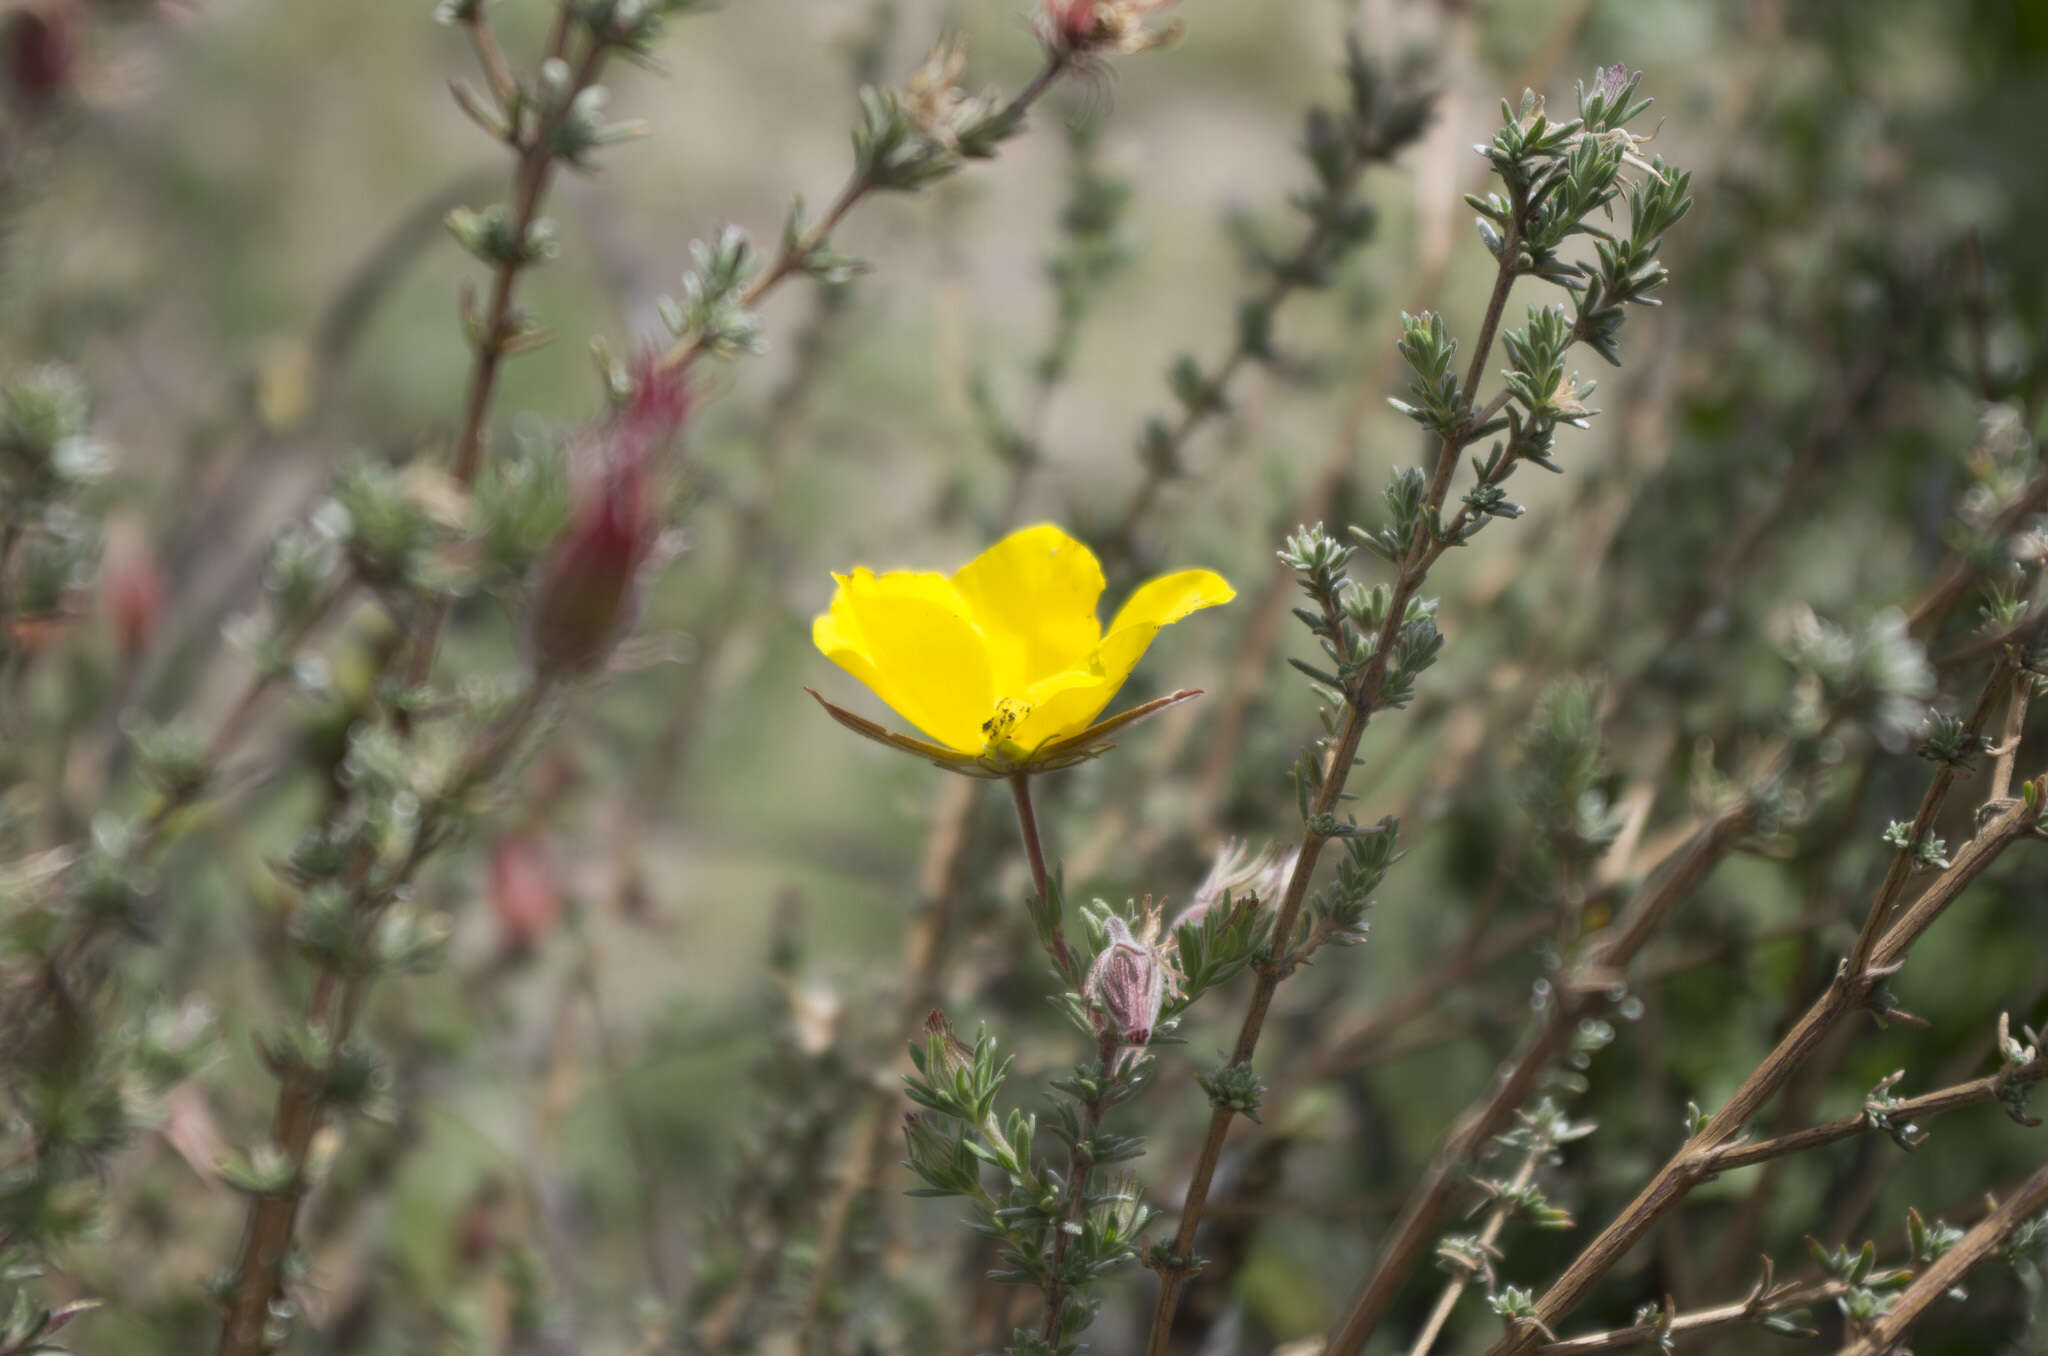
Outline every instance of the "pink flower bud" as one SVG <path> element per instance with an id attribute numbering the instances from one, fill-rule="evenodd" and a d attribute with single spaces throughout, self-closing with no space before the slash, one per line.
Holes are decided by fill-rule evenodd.
<path id="1" fill-rule="evenodd" d="M 567 530 L 541 564 L 531 604 L 530 639 L 534 663 L 538 672 L 551 677 L 579 675 L 600 667 L 630 624 L 636 608 L 637 577 L 654 535 L 647 507 L 646 472 L 638 464 L 630 464 L 607 471 L 581 493 Z"/>
<path id="2" fill-rule="evenodd" d="M 1096 0 L 1045 0 L 1046 19 L 1050 30 L 1062 47 L 1068 50 L 1083 50 L 1091 43 L 1096 25 Z"/>
<path id="3" fill-rule="evenodd" d="M 531 950 L 558 922 L 563 904 L 553 868 L 538 843 L 531 837 L 518 835 L 501 839 L 492 850 L 487 883 L 488 900 L 504 953 L 517 955 Z"/>
<path id="4" fill-rule="evenodd" d="M 1104 54 L 1130 54 L 1175 41 L 1181 29 L 1177 23 L 1149 29 L 1144 22 L 1150 15 L 1173 4 L 1176 0 L 1045 0 L 1040 32 L 1043 40 L 1059 56 L 1084 61 Z"/>
<path id="5" fill-rule="evenodd" d="M 1097 1013 L 1098 1030 L 1125 1045 L 1140 1046 L 1148 1043 L 1159 1018 L 1167 990 L 1167 969 L 1156 947 L 1137 939 L 1122 918 L 1113 916 L 1106 923 L 1106 945 L 1090 967 L 1083 993 Z"/>
<path id="6" fill-rule="evenodd" d="M 161 618 L 166 588 L 161 570 L 142 531 L 130 523 L 127 530 L 110 530 L 100 576 L 102 599 L 122 657 L 131 660 L 142 652 Z"/>
<path id="7" fill-rule="evenodd" d="M 642 355 L 635 367 L 633 391 L 625 406 L 622 423 L 636 435 L 650 441 L 652 451 L 662 448 L 680 431 L 690 412 L 691 400 L 687 386 L 678 372 L 661 368 L 658 353 L 650 349 Z"/>
<path id="8" fill-rule="evenodd" d="M 7 21 L 4 33 L 5 60 L 9 81 L 22 102 L 30 106 L 41 106 L 57 98 L 69 81 L 79 53 L 80 39 L 78 16 L 70 4 L 20 9 Z"/>
<path id="9" fill-rule="evenodd" d="M 688 413 L 690 399 L 679 375 L 663 371 L 649 356 L 639 364 L 633 396 L 579 448 L 578 486 L 568 526 L 539 566 L 528 617 L 531 654 L 537 671 L 547 677 L 577 676 L 601 668 L 631 624 L 637 609 L 638 579 L 659 532 L 653 494 L 653 462 L 678 432 Z"/>

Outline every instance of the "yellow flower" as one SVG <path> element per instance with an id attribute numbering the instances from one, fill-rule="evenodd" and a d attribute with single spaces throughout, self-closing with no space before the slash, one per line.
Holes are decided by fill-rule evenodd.
<path id="1" fill-rule="evenodd" d="M 1066 766 L 1102 752 L 1104 736 L 1138 718 L 1197 694 L 1181 691 L 1095 724 L 1162 626 L 1236 596 L 1226 581 L 1209 570 L 1185 570 L 1157 578 L 1136 589 L 1104 631 L 1096 613 L 1105 578 L 1091 550 L 1054 525 L 1041 524 L 1012 533 L 953 574 L 899 571 L 878 575 L 863 567 L 841 576 L 830 608 L 813 621 L 814 644 L 937 744 L 894 733 L 817 698 L 837 720 L 858 732 L 968 774 L 996 777 Z"/>

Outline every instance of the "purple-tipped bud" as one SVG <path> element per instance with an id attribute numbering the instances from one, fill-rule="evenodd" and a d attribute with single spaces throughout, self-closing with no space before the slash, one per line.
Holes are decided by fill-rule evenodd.
<path id="1" fill-rule="evenodd" d="M 653 492 L 654 460 L 687 420 L 690 399 L 679 375 L 663 371 L 650 357 L 639 364 L 633 397 L 582 444 L 575 469 L 579 482 L 568 525 L 538 568 L 528 626 L 535 671 L 550 678 L 579 676 L 601 668 L 630 626 L 637 611 L 638 579 L 659 532 Z"/>
<path id="2" fill-rule="evenodd" d="M 1147 1045 L 1159 1019 L 1167 988 L 1167 968 L 1157 949 L 1135 937 L 1122 918 L 1111 916 L 1106 925 L 1106 944 L 1091 966 L 1083 991 L 1096 1015 L 1097 1030 L 1127 1046 Z"/>
<path id="3" fill-rule="evenodd" d="M 1621 62 L 1600 69 L 1596 77 L 1594 93 L 1610 101 L 1616 97 L 1628 83 L 1630 76 L 1629 68 Z"/>

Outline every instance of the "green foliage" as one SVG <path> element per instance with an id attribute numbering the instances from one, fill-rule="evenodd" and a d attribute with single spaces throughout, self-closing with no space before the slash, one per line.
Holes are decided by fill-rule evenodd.
<path id="1" fill-rule="evenodd" d="M 1364 917 L 1373 905 L 1372 896 L 1384 881 L 1391 867 L 1405 855 L 1396 849 L 1400 823 L 1395 816 L 1386 816 L 1372 826 L 1361 826 L 1353 822 L 1310 825 L 1312 833 L 1337 839 L 1342 850 L 1331 884 L 1315 892 L 1302 922 L 1304 932 L 1295 942 L 1308 953 L 1324 943 L 1355 947 L 1367 939 L 1368 926 Z"/>
<path id="2" fill-rule="evenodd" d="M 1459 345 L 1440 314 L 1425 312 L 1420 315 L 1401 315 L 1403 334 L 1396 347 L 1416 378 L 1411 388 L 1413 403 L 1391 399 L 1392 406 L 1436 435 L 1449 436 L 1464 423 L 1470 412 L 1460 392 L 1459 381 L 1451 366 Z M 1404 538 L 1398 535 L 1389 546 L 1397 553 Z"/>
<path id="3" fill-rule="evenodd" d="M 516 451 L 494 458 L 478 483 L 473 502 L 473 532 L 483 551 L 487 570 L 513 580 L 524 576 L 557 538 L 569 521 L 570 491 L 567 457 L 550 441 L 533 440 L 521 443 Z"/>
<path id="4" fill-rule="evenodd" d="M 1886 745 L 1897 746 L 1919 727 L 1934 678 L 1921 646 L 1908 634 L 1903 617 L 1894 611 L 1875 615 L 1855 630 L 1806 614 L 1796 618 L 1782 646 L 1787 661 L 1817 680 L 1824 705 L 1868 726 Z"/>
<path id="5" fill-rule="evenodd" d="M 75 1300 L 50 1309 L 40 1301 L 37 1284 L 45 1270 L 16 1248 L 0 1254 L 0 1336 L 0 1351 L 9 1356 L 58 1356 L 72 1349 L 58 1336 L 69 1323 L 101 1306 L 96 1300 Z"/>
<path id="6" fill-rule="evenodd" d="M 669 19 L 710 8 L 709 0 L 577 0 L 571 7 L 576 21 L 588 29 L 593 39 L 600 43 L 625 49 L 636 56 L 650 57 L 665 34 Z"/>
<path id="7" fill-rule="evenodd" d="M 852 42 L 854 163 L 797 199 L 791 171 L 842 121 L 844 95 L 812 76 L 839 34 L 821 10 L 731 7 L 672 56 L 684 98 L 601 84 L 652 65 L 671 21 L 702 6 L 661 0 L 577 0 L 562 9 L 442 0 L 456 33 L 370 10 L 329 25 L 261 8 L 209 17 L 208 41 L 152 42 L 142 13 L 31 6 L 4 26 L 10 329 L 0 378 L 0 1352 L 212 1350 L 219 1338 L 192 1252 L 246 1237 L 242 1207 L 295 1213 L 242 1348 L 774 1350 L 816 1344 L 877 1353 L 1142 1343 L 1155 1292 L 1135 1261 L 1190 1289 L 1174 1343 L 1310 1339 L 1387 1255 L 1384 1226 L 1420 1179 L 1443 1181 L 1449 1231 L 1412 1241 L 1463 1288 L 1432 1350 L 1614 1333 L 1609 1346 L 1848 1336 L 1964 1230 L 1913 1209 L 1888 1246 L 1829 1249 L 1783 1284 L 1729 1259 L 1793 1258 L 1802 1230 L 1846 1229 L 1837 1200 L 1910 1201 L 1975 1218 L 2039 1158 L 2037 1012 L 2017 1010 L 1982 1065 L 1985 1002 L 2023 1004 L 2039 978 L 2034 844 L 2022 833 L 1778 1102 L 1844 1137 L 1755 1173 L 1702 1174 L 1664 1223 L 1663 1263 L 1631 1247 L 1560 1318 L 1548 1286 L 1670 1152 L 1702 1134 L 1806 998 L 1828 991 L 1872 889 L 1914 867 L 1895 908 L 1955 870 L 2011 799 L 2039 811 L 2039 707 L 2001 692 L 1967 723 L 1992 665 L 2020 668 L 2030 694 L 2048 648 L 2038 637 L 2047 206 L 2030 173 L 2046 44 L 2011 5 L 1970 6 L 1937 20 L 1893 0 L 1788 19 L 1595 6 L 1579 27 L 1517 7 L 1408 15 L 1443 70 L 1375 63 L 1352 41 L 1338 72 L 1316 70 L 1315 33 L 1187 10 L 1194 42 L 1138 80 L 1118 75 L 1156 35 L 1130 2 L 1030 8 L 1048 45 L 1031 131 L 1068 137 L 1057 157 L 1016 154 L 1000 182 L 965 173 L 1025 130 L 1025 107 L 963 87 L 964 45 L 891 87 L 879 14 Z M 1199 563 L 1236 586 L 1210 638 L 1163 642 L 1130 681 L 1133 701 L 1188 683 L 1210 690 L 1121 749 L 1040 781 L 1044 843 L 1065 865 L 1018 910 L 1024 869 L 989 787 L 930 811 L 926 786 L 790 715 L 798 683 L 835 680 L 803 644 L 827 567 L 930 560 L 1035 516 L 1077 518 L 1117 593 L 1169 564 Z M 651 540 L 600 660 L 526 688 L 530 594 L 571 524 L 570 470 L 622 413 L 637 372 L 674 375 L 691 411 L 648 486 Z M 1435 88 L 1473 89 L 1542 53 L 1625 52 L 1556 120 L 1534 94 L 1505 105 L 1484 146 L 1478 233 L 1449 254 L 1404 184 L 1437 191 L 1460 172 L 1419 144 Z M 2036 1291 L 2047 1224 L 2025 1219 L 1909 1335 L 1924 1356 L 2037 1345 Z M 1087 977 L 1127 946 L 1161 965 L 1158 1018 L 1139 1045 Z M 19 44 L 37 21 L 81 23 L 73 104 L 27 97 Z M 480 69 L 423 122 L 408 41 L 475 49 Z M 1193 882 L 1219 840 L 1282 836 L 1258 886 Z M 364 75 L 311 141 L 294 107 L 308 59 Z M 902 1016 L 942 1003 L 981 1029 L 913 1046 L 915 1115 L 902 1119 Z M 1003 15 L 968 15 L 976 68 L 1020 73 L 1035 53 Z M 1198 1258 L 1153 1200 L 1178 1202 L 1216 1121 Z M 1407 1350 L 1432 1296 L 1398 1277 L 1369 1345 Z M 1595 967 L 1666 880 L 1686 879 L 1634 963 Z M 638 335 L 641 280 L 683 272 L 657 350 Z M 1581 347 L 1629 368 L 1593 410 Z M 803 325 L 787 359 L 710 371 Z M 1954 781 L 1926 831 L 1913 812 L 1931 775 Z M 1494 1134 L 1448 1138 L 1503 1087 Z M 598 384 L 562 335 L 602 331 Z M 232 1038 L 217 1045 L 187 992 L 214 1000 Z M 461 333 L 415 303 L 463 295 Z M 646 113 L 660 153 L 616 156 Z M 116 55 L 141 42 L 150 78 L 123 81 Z M 1158 414 L 1145 418 L 1144 372 L 1165 373 Z M 1624 320 L 1667 306 L 1649 345 Z"/>
<path id="8" fill-rule="evenodd" d="M 353 567 L 368 583 L 421 588 L 435 577 L 434 549 L 446 536 L 395 470 L 371 461 L 355 461 L 337 472 L 331 490 L 335 533 Z"/>
<path id="9" fill-rule="evenodd" d="M 446 225 L 460 246 L 481 261 L 496 267 L 519 266 L 552 260 L 559 251 L 554 225 L 545 219 L 536 219 L 521 232 L 509 208 L 502 204 L 492 204 L 482 209 L 456 208 L 447 216 Z"/>
<path id="10" fill-rule="evenodd" d="M 0 485 L 12 500 L 43 501 L 69 493 L 101 477 L 107 469 L 105 451 L 89 434 L 90 407 L 86 390 L 78 375 L 67 368 L 51 365 L 28 370 L 0 387 Z"/>
<path id="11" fill-rule="evenodd" d="M 663 321 L 676 337 L 697 340 L 712 353 L 723 356 L 761 352 L 765 346 L 760 318 L 749 308 L 745 293 L 758 268 L 746 237 L 737 227 L 725 226 L 715 241 L 691 241 L 692 270 L 683 276 L 681 300 L 662 298 L 659 305 Z"/>
<path id="12" fill-rule="evenodd" d="M 1601 743 L 1601 688 L 1589 682 L 1567 679 L 1544 691 L 1521 739 L 1521 765 L 1513 788 L 1518 802 L 1561 863 L 1579 868 L 1613 843 L 1622 826 L 1622 817 L 1603 790 L 1606 771 Z"/>
<path id="13" fill-rule="evenodd" d="M 1198 1076 L 1199 1084 L 1215 1107 L 1230 1110 L 1255 1122 L 1259 1120 L 1258 1113 L 1266 1089 L 1248 1065 L 1223 1064 Z"/>
<path id="14" fill-rule="evenodd" d="M 1266 945 L 1272 919 L 1266 901 L 1249 898 L 1234 901 L 1226 890 L 1221 900 L 1198 918 L 1178 924 L 1171 936 L 1175 962 L 1181 972 L 1177 992 L 1170 996 L 1163 1010 L 1164 1019 L 1171 1019 L 1209 991 L 1224 984 L 1246 969 Z"/>

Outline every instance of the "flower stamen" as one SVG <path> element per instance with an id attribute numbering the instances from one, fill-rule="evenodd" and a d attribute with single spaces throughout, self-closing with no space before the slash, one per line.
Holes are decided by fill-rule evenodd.
<path id="1" fill-rule="evenodd" d="M 989 747 L 994 748 L 1009 742 L 1010 733 L 1031 713 L 1032 704 L 1020 699 L 1005 697 L 997 701 L 994 715 L 982 724 L 981 729 Z"/>

